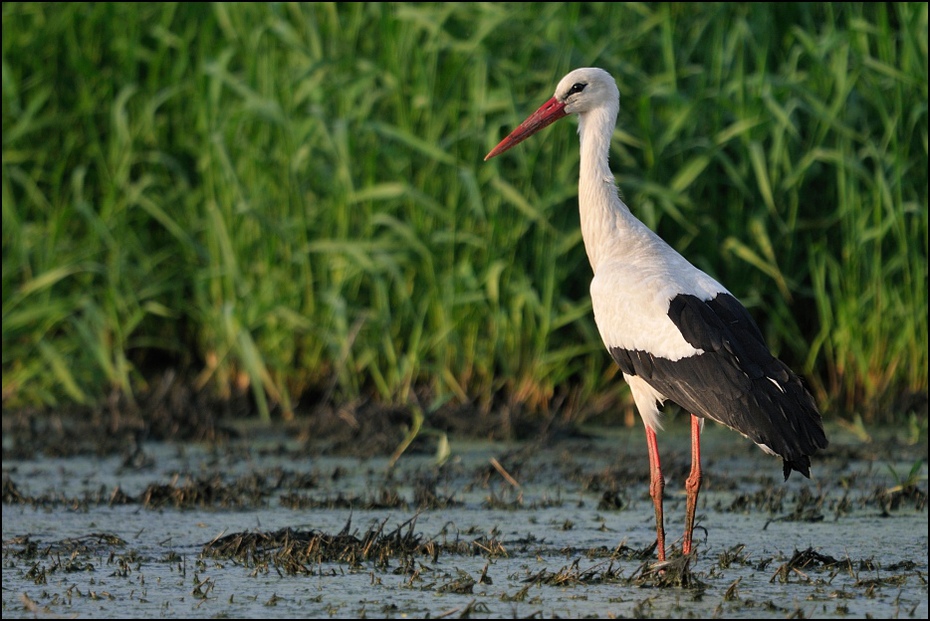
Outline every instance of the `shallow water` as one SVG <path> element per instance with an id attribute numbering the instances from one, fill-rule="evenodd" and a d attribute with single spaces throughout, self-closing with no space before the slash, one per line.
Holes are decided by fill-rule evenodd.
<path id="1" fill-rule="evenodd" d="M 708 427 L 704 437 L 705 485 L 699 503 L 696 558 L 690 568 L 699 586 L 658 588 L 630 580 L 644 569 L 644 560 L 608 554 L 622 544 L 639 551 L 655 541 L 654 518 L 647 488 L 648 463 L 642 430 L 623 430 L 536 447 L 528 444 L 452 443 L 452 457 L 440 468 L 430 455 L 404 455 L 391 472 L 386 459 L 315 457 L 298 450 L 283 436 L 249 434 L 251 440 L 221 447 L 163 444 L 143 445 L 145 460 L 128 467 L 122 457 L 4 460 L 3 549 L 3 618 L 68 615 L 107 618 L 173 617 L 536 617 L 768 618 L 775 617 L 928 618 L 928 534 L 926 446 L 908 447 L 891 441 L 870 447 L 834 433 L 830 450 L 815 460 L 815 481 L 796 476 L 781 484 L 781 464 L 726 430 Z M 272 563 L 250 563 L 203 554 L 205 544 L 230 533 L 272 532 L 284 529 L 363 533 L 382 523 L 385 531 L 412 529 L 425 542 L 493 540 L 502 546 L 488 553 L 427 555 L 357 563 L 321 562 L 295 575 Z M 116 490 L 137 500 L 154 484 L 169 486 L 212 477 L 216 481 L 260 480 L 268 490 L 260 500 L 239 505 L 207 497 L 187 508 L 107 503 Z M 669 545 L 679 545 L 684 510 L 683 479 L 688 467 L 688 431 L 682 427 L 659 436 L 666 474 L 666 528 Z M 451 501 L 441 508 L 419 509 L 414 497 L 426 479 L 437 497 Z M 806 551 L 841 562 L 786 568 L 796 551 Z M 915 488 L 897 495 L 888 491 L 921 460 Z M 597 508 L 607 490 L 623 501 L 623 509 Z M 281 498 L 296 494 L 317 508 L 293 508 Z M 303 487 L 272 482 L 300 480 L 306 474 Z"/>

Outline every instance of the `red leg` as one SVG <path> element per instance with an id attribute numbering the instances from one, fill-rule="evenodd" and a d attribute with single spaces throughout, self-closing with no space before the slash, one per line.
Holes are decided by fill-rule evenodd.
<path id="1" fill-rule="evenodd" d="M 651 480 L 650 487 L 650 494 L 653 500 L 655 507 L 658 558 L 660 562 L 665 562 L 665 537 L 663 513 L 663 495 L 665 482 L 661 470 L 655 431 L 646 426 L 647 443 L 649 455 Z"/>
<path id="2" fill-rule="evenodd" d="M 686 482 L 687 501 L 686 508 L 686 522 L 682 551 L 685 556 L 691 552 L 695 515 L 698 496 L 702 480 L 700 457 L 700 447 L 701 419 L 692 414 L 691 421 L 692 447 L 692 465 L 690 474 Z"/>

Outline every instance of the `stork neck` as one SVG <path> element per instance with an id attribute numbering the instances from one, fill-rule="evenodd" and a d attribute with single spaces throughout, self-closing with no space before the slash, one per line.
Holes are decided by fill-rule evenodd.
<path id="1" fill-rule="evenodd" d="M 614 177 L 609 166 L 609 155 L 610 141 L 616 120 L 617 109 L 602 107 L 579 115 L 580 158 L 579 195 L 580 225 L 588 258 L 595 273 L 600 262 L 607 258 L 605 253 L 612 248 L 622 248 L 625 244 L 612 241 L 635 227 L 635 218 L 620 199 Z"/>

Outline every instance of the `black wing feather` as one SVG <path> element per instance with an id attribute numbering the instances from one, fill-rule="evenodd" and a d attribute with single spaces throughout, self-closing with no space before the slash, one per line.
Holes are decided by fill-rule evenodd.
<path id="1" fill-rule="evenodd" d="M 816 404 L 798 376 L 771 354 L 755 321 L 738 300 L 731 295 L 723 293 L 706 302 L 692 295 L 678 295 L 670 303 L 668 314 L 687 342 L 705 353 L 673 361 L 642 351 L 611 348 L 610 352 L 624 373 L 640 376 L 666 397 L 698 416 L 709 418 L 731 427 L 759 444 L 763 444 L 783 458 L 785 479 L 792 469 L 810 477 L 810 455 L 828 444 Z"/>

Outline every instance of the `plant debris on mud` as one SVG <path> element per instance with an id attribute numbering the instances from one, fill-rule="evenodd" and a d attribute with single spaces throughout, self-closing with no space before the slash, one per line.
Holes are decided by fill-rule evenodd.
<path id="1" fill-rule="evenodd" d="M 671 543 L 666 563 L 656 563 L 654 530 L 636 530 L 630 547 L 614 519 L 635 512 L 649 521 L 648 466 L 644 443 L 638 434 L 628 451 L 603 435 L 552 425 L 517 442 L 488 444 L 481 460 L 438 459 L 431 444 L 405 443 L 411 418 L 404 410 L 379 411 L 370 404 L 326 412 L 321 408 L 313 417 L 278 428 L 258 442 L 230 409 L 219 411 L 201 397 L 174 412 L 169 389 L 160 406 L 120 415 L 120 402 L 85 419 L 62 412 L 49 416 L 4 412 L 3 506 L 29 515 L 151 514 L 151 521 L 193 514 L 221 536 L 199 538 L 186 549 L 174 548 L 172 535 L 140 551 L 130 534 L 91 527 L 66 538 L 27 528 L 4 537 L 5 576 L 46 589 L 50 597 L 24 590 L 15 608 L 30 614 L 60 614 L 72 601 L 110 602 L 116 590 L 100 586 L 103 568 L 109 581 L 139 577 L 144 567 L 165 566 L 185 580 L 184 595 L 200 603 L 217 599 L 217 578 L 205 570 L 239 571 L 249 576 L 328 579 L 363 574 L 376 586 L 396 575 L 404 587 L 458 600 L 440 613 L 431 608 L 359 610 L 360 616 L 499 616 L 489 597 L 514 608 L 514 616 L 550 616 L 541 603 L 558 592 L 583 600 L 589 593 L 617 592 L 624 616 L 667 617 L 662 592 L 694 603 L 716 597 L 714 615 L 809 616 L 810 610 L 777 598 L 754 596 L 760 583 L 794 590 L 797 601 L 830 602 L 839 617 L 854 599 L 873 599 L 892 591 L 927 590 L 926 560 L 888 549 L 875 556 L 849 557 L 843 549 L 801 545 L 792 554 L 769 552 L 770 546 L 727 539 L 728 521 L 751 521 L 761 540 L 786 529 L 842 528 L 850 518 L 895 521 L 902 513 L 927 512 L 926 444 L 905 444 L 893 434 L 865 443 L 836 443 L 817 457 L 817 479 L 783 483 L 777 463 L 769 470 L 730 467 L 758 451 L 724 434 L 724 444 L 709 446 L 698 521 L 694 551 L 686 557 Z M 110 484 L 95 483 L 94 474 L 73 476 L 76 485 L 50 489 L 35 485 L 33 476 L 45 456 L 95 464 L 109 456 Z M 689 451 L 669 448 L 662 455 L 669 503 L 681 500 L 675 485 L 690 473 Z M 493 419 L 449 414 L 430 420 L 450 432 L 465 419 L 475 423 L 467 437 L 510 438 Z M 245 513 L 261 523 L 269 512 L 286 525 L 268 529 L 228 528 L 225 517 Z M 281 592 L 262 594 L 261 606 L 287 607 L 289 600 Z M 726 550 L 707 553 L 707 532 L 724 535 Z M 335 514 L 339 517 L 320 528 L 319 516 Z M 152 440 L 177 441 L 176 456 L 169 447 Z M 70 580 L 64 591 L 53 591 L 56 581 Z M 400 445 L 415 460 L 397 459 Z M 89 578 L 80 588 L 74 580 L 83 574 Z"/>

